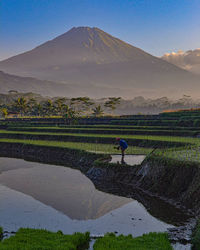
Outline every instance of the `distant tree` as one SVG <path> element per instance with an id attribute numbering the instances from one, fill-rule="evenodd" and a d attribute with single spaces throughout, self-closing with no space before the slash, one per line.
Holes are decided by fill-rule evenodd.
<path id="1" fill-rule="evenodd" d="M 66 100 L 66 98 L 58 98 L 54 103 L 56 113 L 59 115 L 63 115 L 67 109 L 67 105 L 65 104 Z"/>
<path id="2" fill-rule="evenodd" d="M 14 107 L 15 105 L 16 109 L 20 114 L 22 116 L 24 115 L 27 109 L 27 101 L 24 97 L 19 97 L 14 103 Z"/>
<path id="3" fill-rule="evenodd" d="M 49 115 L 47 116 L 53 115 L 54 110 L 54 106 L 52 101 L 53 100 L 49 99 L 44 102 L 43 103 L 43 114 L 45 115 Z"/>
<path id="4" fill-rule="evenodd" d="M 73 109 L 73 108 L 68 105 L 65 104 L 64 108 L 63 112 L 64 111 L 63 117 L 67 118 L 68 120 L 68 118 L 71 119 L 77 119 L 79 117 L 79 113 Z"/>
<path id="5" fill-rule="evenodd" d="M 37 113 L 38 109 L 37 111 L 38 104 L 35 98 L 32 98 L 28 100 L 27 105 L 27 114 L 30 115 L 37 115 L 38 111 Z"/>
<path id="6" fill-rule="evenodd" d="M 71 97 L 70 102 L 69 106 L 70 104 L 69 108 L 75 112 L 76 112 L 78 116 L 81 112 L 80 109 L 80 97 L 76 97 L 78 98 L 72 98 Z"/>
<path id="7" fill-rule="evenodd" d="M 102 105 L 99 105 L 92 109 L 93 113 L 92 114 L 96 117 L 101 117 L 103 115 L 104 111 L 101 106 Z"/>
<path id="8" fill-rule="evenodd" d="M 8 112 L 7 108 L 2 108 L 0 111 L 3 117 L 6 118 L 8 114 Z"/>
<path id="9" fill-rule="evenodd" d="M 34 112 L 36 116 L 44 116 L 45 114 L 43 107 L 40 103 L 37 103 L 34 107 Z"/>
<path id="10" fill-rule="evenodd" d="M 79 116 L 79 113 L 72 108 L 67 105 L 65 105 L 65 112 L 63 116 L 65 119 L 69 119 L 70 124 L 76 124 Z"/>
<path id="11" fill-rule="evenodd" d="M 116 108 L 118 104 L 119 105 L 121 101 L 121 97 L 109 97 L 109 99 L 105 102 L 104 106 L 107 108 L 109 108 L 113 113 Z"/>
<path id="12" fill-rule="evenodd" d="M 91 100 L 89 97 L 82 97 L 82 101 L 81 99 L 83 106 L 83 111 L 85 112 L 89 111 L 92 105 L 94 105 L 94 102 L 92 101 Z"/>
<path id="13" fill-rule="evenodd" d="M 90 99 L 89 97 L 79 97 L 75 98 L 71 98 L 70 103 L 70 107 L 79 115 L 84 112 L 85 112 L 89 111 L 90 107 L 94 104 Z"/>

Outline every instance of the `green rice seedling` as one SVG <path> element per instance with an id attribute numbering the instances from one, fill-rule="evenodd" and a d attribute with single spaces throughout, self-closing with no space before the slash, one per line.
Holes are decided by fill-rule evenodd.
<path id="1" fill-rule="evenodd" d="M 0 142 L 5 143 L 21 143 L 29 145 L 38 145 L 43 146 L 56 147 L 69 148 L 83 150 L 98 153 L 117 154 L 120 152 L 114 148 L 112 144 L 86 143 L 72 142 L 53 141 L 37 140 L 33 140 L 13 139 L 8 139 L 4 138 L 6 139 L 0 139 Z M 152 149 L 150 148 L 142 148 L 133 146 L 129 146 L 127 152 L 125 153 L 130 154 L 143 154 L 145 155 L 152 151 Z M 95 144 L 95 148 L 94 146 Z"/>
<path id="2" fill-rule="evenodd" d="M 89 244 L 89 233 L 81 234 L 83 233 L 76 233 L 72 235 L 65 235 L 60 231 L 56 233 L 51 232 L 46 230 L 37 229 L 21 228 L 16 234 L 15 236 L 11 236 L 11 237 L 0 242 L 0 249 L 3 250 L 78 250 L 76 249 L 84 250 L 88 248 Z"/>
<path id="3" fill-rule="evenodd" d="M 157 142 L 168 142 L 173 143 L 171 142 L 178 143 L 187 143 L 196 144 L 200 145 L 200 141 L 198 138 L 178 137 L 161 136 L 141 135 L 122 135 L 124 136 L 117 134 L 93 134 L 87 133 L 89 134 L 83 133 L 56 133 L 56 135 L 57 136 L 67 136 L 76 137 L 80 138 L 80 139 L 85 137 L 90 138 L 95 138 L 95 140 L 99 138 L 110 138 L 114 139 L 117 137 L 123 137 L 123 139 L 127 140 L 132 139 L 136 139 L 150 141 L 154 141 L 156 145 Z M 47 132 L 34 132 L 14 131 L 10 131 L 0 130 L 0 134 L 4 134 L 6 135 L 13 134 L 32 135 L 45 135 L 54 136 L 55 134 L 55 133 Z"/>
<path id="4" fill-rule="evenodd" d="M 97 240 L 94 245 L 94 250 L 146 250 L 172 250 L 172 247 L 169 241 L 168 237 L 166 233 L 148 233 L 150 234 L 145 234 L 142 236 L 135 238 L 134 239 L 131 235 L 127 236 L 119 235 L 121 236 L 116 236 L 113 234 L 108 234 L 106 235 L 102 238 Z"/>
<path id="5" fill-rule="evenodd" d="M 91 128 L 85 127 L 56 127 L 27 127 L 24 126 L 20 127 L 14 127 L 12 126 L 7 128 L 10 131 L 19 131 L 40 132 L 49 132 L 58 133 L 56 132 L 63 133 L 89 133 L 87 132 L 101 134 L 99 133 L 110 134 L 114 133 L 123 134 L 138 134 L 145 135 L 143 134 L 156 135 L 160 135 L 183 136 L 181 135 L 188 136 L 192 136 L 198 131 L 181 130 L 183 131 L 177 130 L 172 130 L 168 129 L 168 130 L 161 129 L 157 129 L 145 128 L 146 129 L 138 128 L 125 128 L 121 129 L 116 127 L 117 128 L 108 127 L 104 128 L 98 127 L 89 127 Z"/>

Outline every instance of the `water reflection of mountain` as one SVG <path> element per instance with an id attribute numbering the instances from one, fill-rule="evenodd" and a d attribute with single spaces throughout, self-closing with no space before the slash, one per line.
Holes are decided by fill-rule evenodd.
<path id="1" fill-rule="evenodd" d="M 80 219 L 85 220 L 98 218 L 109 212 L 126 204 L 132 201 L 132 199 L 130 199 L 113 195 L 104 193 L 96 190 L 92 182 L 79 171 L 63 167 L 60 167 L 35 163 L 17 159 L 1 158 L 1 167 L 3 170 L 0 176 L 0 181 L 3 185 L 31 196 L 37 200 L 62 212 L 73 219 Z M 13 171 L 11 169 L 13 165 Z"/>

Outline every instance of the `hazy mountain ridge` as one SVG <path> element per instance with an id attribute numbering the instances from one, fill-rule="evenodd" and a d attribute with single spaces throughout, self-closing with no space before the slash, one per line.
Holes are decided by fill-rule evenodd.
<path id="1" fill-rule="evenodd" d="M 55 94 L 60 95 L 64 92 L 68 91 L 70 88 L 66 85 L 45 80 L 40 80 L 35 78 L 29 77 L 23 77 L 9 74 L 5 73 L 2 71 L 0 71 L 0 93 L 6 93 L 11 90 L 13 90 L 21 92 L 33 92 L 39 94 L 46 95 L 55 96 Z M 54 90 L 58 89 L 57 90 L 57 91 Z"/>
<path id="2" fill-rule="evenodd" d="M 88 95 L 92 97 L 100 97 L 111 95 L 119 95 L 127 98 L 131 98 L 138 95 L 153 97 L 161 95 L 166 95 L 176 97 L 183 94 L 196 95 L 200 88 L 200 78 L 178 67 L 159 58 L 153 56 L 135 47 L 120 40 L 97 28 L 82 27 L 74 28 L 60 36 L 39 46 L 32 50 L 0 62 L 0 68 L 6 72 L 23 76 L 30 76 L 45 80 L 60 82 L 72 87 L 69 91 L 63 90 L 63 95 Z M 74 86 L 75 92 L 72 91 Z"/>
<path id="3" fill-rule="evenodd" d="M 89 96 L 93 98 L 100 98 L 105 95 L 105 97 L 119 95 L 119 92 L 123 96 L 130 94 L 136 94 L 138 93 L 130 89 L 124 90 L 120 88 L 116 88 L 110 87 L 105 86 L 104 88 L 90 84 L 85 84 L 84 88 L 77 84 L 66 84 L 60 83 L 44 80 L 40 80 L 36 78 L 30 77 L 25 77 L 14 75 L 8 74 L 0 70 L 0 92 L 5 94 L 9 91 L 12 90 L 26 93 L 27 92 L 32 92 L 46 96 L 54 97 L 57 96 L 73 97 L 82 96 Z"/>

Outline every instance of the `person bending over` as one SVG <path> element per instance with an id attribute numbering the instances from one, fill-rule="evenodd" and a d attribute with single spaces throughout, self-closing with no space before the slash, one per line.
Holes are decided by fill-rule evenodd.
<path id="1" fill-rule="evenodd" d="M 122 162 L 124 159 L 125 151 L 128 147 L 128 145 L 126 141 L 122 139 L 118 138 L 116 138 L 116 142 L 119 144 L 117 148 L 118 150 L 121 149 L 122 158 Z"/>

